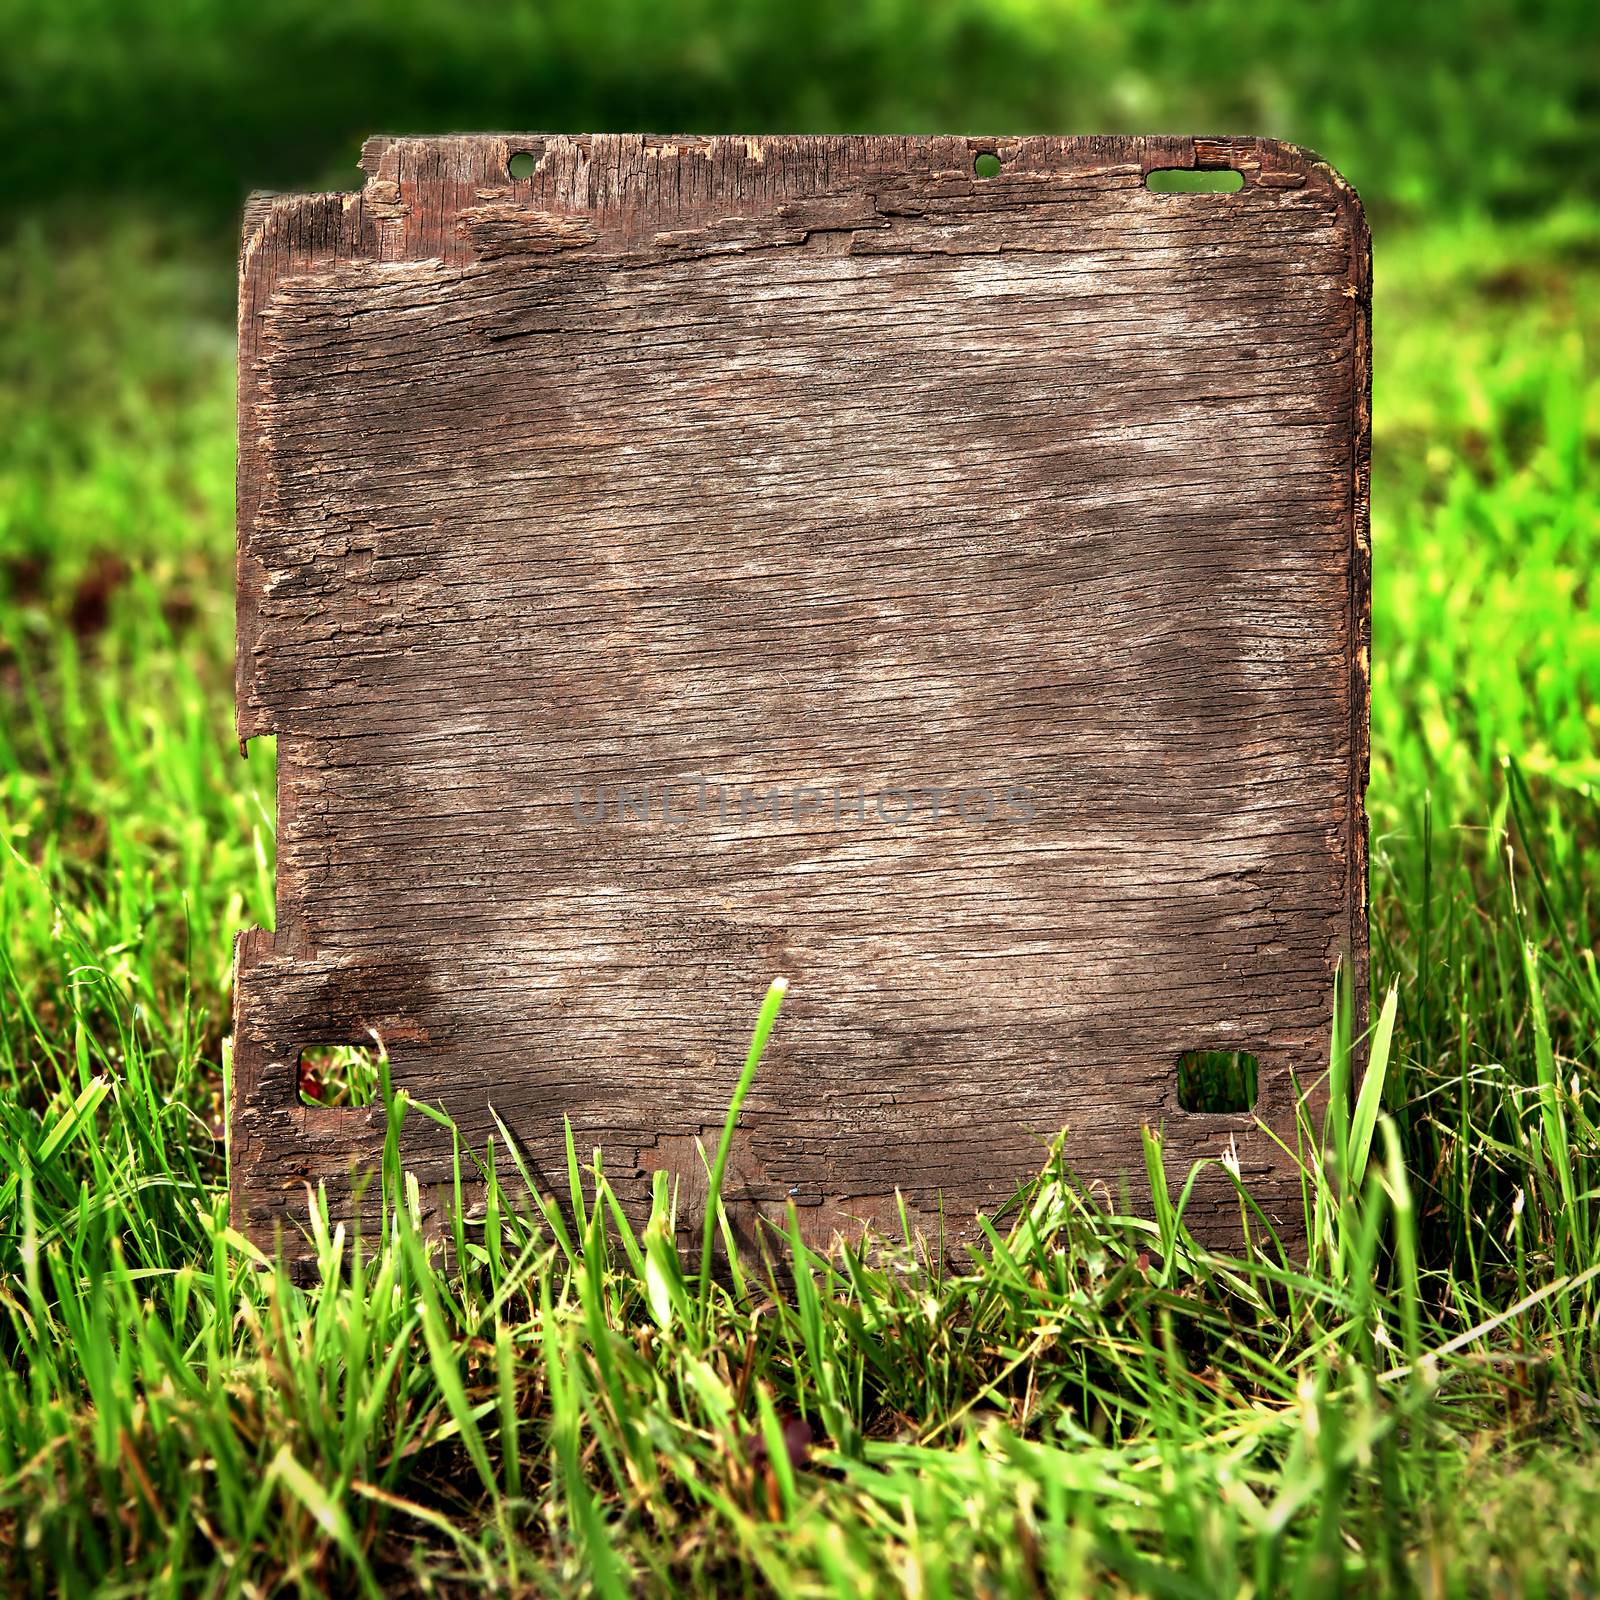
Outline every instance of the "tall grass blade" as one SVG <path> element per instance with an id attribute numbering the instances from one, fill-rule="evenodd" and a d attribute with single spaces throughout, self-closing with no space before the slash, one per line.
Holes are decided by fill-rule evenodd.
<path id="1" fill-rule="evenodd" d="M 787 980 L 779 977 L 771 983 L 761 1006 L 745 1061 L 731 1099 L 710 1173 L 703 1221 L 697 1304 L 697 1329 L 702 1340 L 706 1335 L 712 1279 L 713 1254 L 722 1190 L 737 1122 L 787 991 Z"/>

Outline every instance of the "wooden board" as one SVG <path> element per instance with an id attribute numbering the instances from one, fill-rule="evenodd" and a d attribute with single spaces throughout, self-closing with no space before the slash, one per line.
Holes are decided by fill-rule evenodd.
<path id="1" fill-rule="evenodd" d="M 1259 1199 L 1294 1232 L 1299 1183 L 1253 1117 L 1182 1111 L 1176 1061 L 1185 1050 L 1250 1049 L 1262 1062 L 1257 1115 L 1288 1135 L 1293 1086 L 1323 1070 L 1335 963 L 1347 956 L 1364 985 L 1368 641 L 1368 239 L 1357 199 L 1325 164 L 1295 148 L 1255 139 L 469 137 L 370 140 L 360 193 L 260 198 L 248 210 L 241 270 L 238 734 L 278 737 L 278 926 L 239 941 L 232 1137 L 235 1216 L 261 1242 L 304 1218 L 308 1182 L 348 1209 L 350 1172 L 377 1159 L 382 1113 L 299 1104 L 295 1065 L 303 1047 L 382 1036 L 399 1086 L 447 1108 L 480 1149 L 498 1111 L 554 1191 L 564 1191 L 563 1115 L 634 1206 L 657 1168 L 680 1177 L 689 1220 L 705 1181 L 695 1142 L 720 1125 L 762 991 L 782 973 L 791 995 L 736 1140 L 729 1190 L 742 1229 L 794 1201 L 812 1238 L 890 1216 L 898 1189 L 919 1224 L 957 1239 L 1036 1168 L 1055 1130 L 1088 1180 L 1139 1172 L 1141 1124 L 1165 1125 L 1170 1173 L 1234 1147 Z M 1237 194 L 1151 193 L 1149 170 L 1236 168 Z M 449 1175 L 446 1139 L 414 1113 L 404 1156 L 426 1185 Z M 1197 1231 L 1228 1231 L 1238 1207 L 1215 1166 L 1195 1191 Z"/>

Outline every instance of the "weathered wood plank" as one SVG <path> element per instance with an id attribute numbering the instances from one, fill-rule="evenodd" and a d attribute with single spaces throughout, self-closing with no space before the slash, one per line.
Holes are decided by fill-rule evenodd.
<path id="1" fill-rule="evenodd" d="M 238 733 L 279 738 L 278 927 L 239 944 L 233 1120 L 235 1213 L 259 1240 L 303 1214 L 304 1187 L 375 1157 L 378 1116 L 299 1105 L 294 1062 L 307 1044 L 383 1036 L 399 1084 L 447 1106 L 480 1144 L 498 1111 L 541 1171 L 560 1173 L 562 1115 L 636 1205 L 660 1166 L 702 1186 L 694 1137 L 719 1124 L 757 1002 L 770 976 L 787 974 L 792 998 L 742 1123 L 732 1185 L 743 1223 L 795 1200 L 811 1234 L 890 1213 L 894 1191 L 955 1236 L 1031 1171 L 1060 1126 L 1081 1172 L 1109 1183 L 1137 1167 L 1140 1123 L 1164 1123 L 1174 1168 L 1234 1144 L 1262 1199 L 1293 1232 L 1299 1185 L 1252 1118 L 1182 1112 L 1175 1071 L 1182 1050 L 1248 1048 L 1263 1062 L 1258 1114 L 1287 1133 L 1293 1088 L 1321 1071 L 1334 963 L 1366 960 L 1368 246 L 1355 195 L 1314 157 L 1264 140 L 488 137 L 369 141 L 361 193 L 264 198 L 249 211 L 241 270 Z M 1201 165 L 1242 171 L 1235 195 L 1151 194 L 1147 170 Z M 412 1118 L 406 1157 L 428 1181 L 444 1176 L 447 1148 Z M 1225 1230 L 1236 1209 L 1219 1172 L 1197 1187 L 1198 1224 Z M 531 178 L 508 177 L 517 151 L 539 158 Z"/>

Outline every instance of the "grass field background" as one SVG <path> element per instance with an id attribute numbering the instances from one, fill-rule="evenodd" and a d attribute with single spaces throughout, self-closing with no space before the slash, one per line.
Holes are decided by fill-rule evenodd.
<path id="1" fill-rule="evenodd" d="M 1521 5 L 992 3 L 449 5 L 6 0 L 0 73 L 0 1393 L 0 1575 L 18 1591 L 256 1594 L 428 1590 L 985 1594 L 1591 1593 L 1600 1588 L 1600 973 L 1597 964 L 1600 426 L 1600 40 L 1586 5 Z M 493 1167 L 491 1219 L 457 1240 L 466 1271 L 441 1271 L 411 1227 L 403 1174 L 385 1174 L 392 1223 L 382 1240 L 320 1239 L 321 1286 L 296 1288 L 228 1229 L 221 1127 L 232 934 L 273 917 L 271 741 L 242 763 L 231 735 L 234 220 L 249 186 L 349 185 L 363 133 L 485 128 L 730 131 L 1259 132 L 1311 144 L 1362 188 L 1376 235 L 1372 852 L 1374 1073 L 1306 1146 L 1310 1261 L 1285 1260 L 1257 1226 L 1239 1257 L 1207 1255 L 1183 1234 L 1180 1174 L 1138 1198 L 1147 1223 L 1105 1213 L 1041 1149 L 1041 1183 L 963 1270 L 809 1258 L 790 1300 L 767 1296 L 756 1260 L 731 1282 L 703 1280 L 700 1250 L 680 1258 L 664 1208 L 640 1236 L 615 1228 L 590 1151 L 575 1151 L 566 1211 L 531 1201 L 506 1150 L 463 1154 Z M 1344 1082 L 1349 1042 L 1330 993 L 1330 1069 Z"/>

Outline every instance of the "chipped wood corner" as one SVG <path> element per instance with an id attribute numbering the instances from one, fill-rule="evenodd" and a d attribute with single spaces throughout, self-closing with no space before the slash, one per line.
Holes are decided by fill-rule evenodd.
<path id="1" fill-rule="evenodd" d="M 760 992 L 782 971 L 791 1001 L 740 1124 L 728 1195 L 741 1230 L 796 1206 L 806 1238 L 899 1225 L 895 1197 L 957 1244 L 1038 1165 L 1053 1134 L 1083 1177 L 1111 1186 L 1139 1168 L 1139 1127 L 1162 1125 L 1172 1173 L 1231 1148 L 1269 1216 L 1293 1239 L 1302 1229 L 1293 1159 L 1294 1084 L 1320 1075 L 1334 967 L 1347 958 L 1365 996 L 1370 618 L 1370 239 L 1355 191 L 1310 151 L 1260 138 L 760 137 L 520 134 L 368 139 L 353 193 L 251 197 L 240 254 L 237 732 L 278 739 L 277 927 L 237 941 L 230 1181 L 237 1225 L 264 1246 L 301 1237 L 308 1188 L 326 1185 L 335 1216 L 355 1216 L 351 1175 L 376 1164 L 383 1116 L 300 1104 L 295 1062 L 309 1044 L 384 1040 L 397 1086 L 449 1109 L 469 1146 L 506 1124 L 537 1181 L 564 1187 L 563 1116 L 636 1210 L 659 1169 L 704 1201 L 697 1140 L 720 1123 Z M 1176 1094 L 1179 1053 L 1247 1048 L 1262 1064 L 1253 1112 L 1184 1112 Z M 411 1118 L 403 1157 L 437 1204 L 451 1178 L 449 1142 Z M 1202 1238 L 1237 1226 L 1232 1184 L 1211 1168 L 1195 1183 L 1189 1219 Z M 1240 171 L 1234 195 L 1152 194 L 1145 176 L 1168 166 Z M 953 796 L 1024 796 L 982 817 Z"/>

